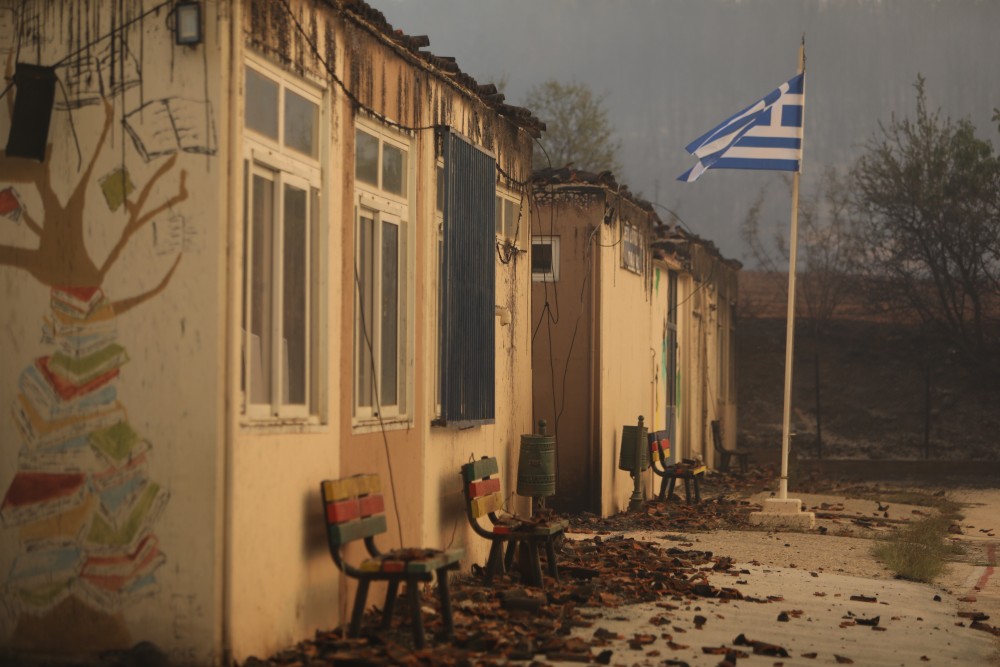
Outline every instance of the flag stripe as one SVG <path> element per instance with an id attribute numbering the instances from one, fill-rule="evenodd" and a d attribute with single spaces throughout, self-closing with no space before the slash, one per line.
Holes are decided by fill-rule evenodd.
<path id="1" fill-rule="evenodd" d="M 713 164 L 711 168 L 744 169 L 786 171 L 798 171 L 799 167 L 799 160 L 795 159 L 772 159 L 750 158 L 738 158 L 724 157 Z"/>

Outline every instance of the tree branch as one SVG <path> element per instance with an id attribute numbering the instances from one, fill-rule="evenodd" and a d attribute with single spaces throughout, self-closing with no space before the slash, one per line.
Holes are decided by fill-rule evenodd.
<path id="1" fill-rule="evenodd" d="M 120 315 L 143 303 L 153 297 L 161 293 L 167 286 L 179 264 L 184 252 L 179 253 L 172 266 L 158 285 L 145 293 L 114 302 L 110 305 L 115 315 Z"/>
<path id="2" fill-rule="evenodd" d="M 43 233 L 43 229 L 31 216 L 27 211 L 23 211 L 23 216 L 26 226 L 37 235 L 41 237 Z"/>
<path id="3" fill-rule="evenodd" d="M 99 156 L 106 141 L 113 121 L 114 109 L 113 105 L 106 98 L 102 100 L 105 113 L 105 121 L 92 156 L 70 198 L 70 201 L 77 200 L 82 201 L 91 178 L 91 175 Z"/>
<path id="4" fill-rule="evenodd" d="M 133 204 L 126 199 L 125 205 L 130 217 L 120 237 L 100 268 L 100 276 L 105 276 L 133 235 L 158 214 L 182 201 L 186 200 L 188 196 L 186 188 L 186 170 L 181 170 L 178 191 L 175 195 L 147 213 L 140 215 L 155 184 L 176 162 L 176 153 L 157 170 L 146 184 L 141 192 L 137 201 Z"/>
<path id="5" fill-rule="evenodd" d="M 7 156 L 5 151 L 0 151 L 0 182 L 17 183 L 30 183 L 39 185 L 47 180 L 52 148 L 52 144 L 47 144 L 44 162 L 39 162 L 33 159 Z"/>
<path id="6" fill-rule="evenodd" d="M 32 272 L 35 267 L 34 262 L 37 250 L 28 248 L 0 245 L 0 266 L 9 266 L 26 270 Z"/>

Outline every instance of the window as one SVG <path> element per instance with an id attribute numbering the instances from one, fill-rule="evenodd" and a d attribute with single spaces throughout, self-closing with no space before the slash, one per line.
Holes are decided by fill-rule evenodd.
<path id="1" fill-rule="evenodd" d="M 443 249 L 441 274 L 440 359 L 440 414 L 435 424 L 456 427 L 493 423 L 495 416 L 495 324 L 494 320 L 496 254 L 496 160 L 446 127 L 439 134 L 443 165 Z"/>
<path id="2" fill-rule="evenodd" d="M 532 280 L 536 282 L 557 282 L 559 275 L 559 237 L 553 236 L 534 236 L 532 240 Z"/>
<path id="3" fill-rule="evenodd" d="M 354 415 L 359 422 L 374 419 L 406 419 L 409 390 L 407 371 L 411 337 L 407 307 L 409 302 L 408 259 L 408 171 L 409 141 L 407 137 L 365 124 L 355 129 L 355 185 L 357 194 L 355 232 Z"/>
<path id="4" fill-rule="evenodd" d="M 644 270 L 645 248 L 645 240 L 642 231 L 636 226 L 622 222 L 623 227 L 622 252 L 621 259 L 622 267 L 634 273 L 642 274 Z"/>
<path id="5" fill-rule="evenodd" d="M 523 236 L 522 229 L 526 228 L 526 222 L 521 219 L 521 201 L 512 194 L 498 193 L 495 199 L 495 231 L 498 239 L 510 241 L 517 244 Z"/>
<path id="6" fill-rule="evenodd" d="M 241 392 L 241 412 L 254 420 L 305 419 L 318 415 L 319 352 L 318 337 L 320 249 L 319 236 L 321 173 L 319 162 L 321 93 L 285 73 L 257 63 L 245 66 L 244 219 Z"/>
<path id="7" fill-rule="evenodd" d="M 678 296 L 678 283 L 679 277 L 677 272 L 670 270 L 668 274 L 667 327 L 667 371 L 666 375 L 667 401 L 668 407 L 672 410 L 677 406 L 679 397 L 677 356 L 678 346 L 677 324 Z"/>

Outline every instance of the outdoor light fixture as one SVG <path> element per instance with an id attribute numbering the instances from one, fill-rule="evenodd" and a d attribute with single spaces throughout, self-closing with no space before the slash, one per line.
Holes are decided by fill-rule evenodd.
<path id="1" fill-rule="evenodd" d="M 55 68 L 18 62 L 16 66 L 13 82 L 17 92 L 15 97 L 8 141 L 5 151 L 7 157 L 20 157 L 44 161 L 57 80 Z"/>
<path id="2" fill-rule="evenodd" d="M 179 45 L 196 45 L 202 42 L 201 9 L 200 1 L 185 0 L 177 3 L 175 7 L 175 42 Z"/>

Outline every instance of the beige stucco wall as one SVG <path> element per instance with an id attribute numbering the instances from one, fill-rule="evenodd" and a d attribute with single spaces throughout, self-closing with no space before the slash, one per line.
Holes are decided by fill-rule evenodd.
<path id="1" fill-rule="evenodd" d="M 21 61 L 55 64 L 76 51 L 80 64 L 57 70 L 56 104 L 49 132 L 52 153 L 46 162 L 0 157 L 0 191 L 12 184 L 20 199 L 21 219 L 0 218 L 0 318 L 4 352 L 0 357 L 0 442 L 0 490 L 8 502 L 0 535 L 0 574 L 5 578 L 0 609 L 0 643 L 7 648 L 74 653 L 127 647 L 146 639 L 167 650 L 177 664 L 212 661 L 221 651 L 222 447 L 225 432 L 223 307 L 226 297 L 226 206 L 229 117 L 222 93 L 229 51 L 224 6 L 210 5 L 205 13 L 206 44 L 198 47 L 177 47 L 161 12 L 135 22 L 112 45 L 108 38 L 87 48 L 86 43 L 109 29 L 123 5 L 117 2 L 24 4 L 22 17 L 36 27 L 22 35 Z M 112 339 L 129 357 L 106 387 L 113 387 L 129 424 L 147 445 L 132 443 L 133 478 L 155 492 L 151 511 L 138 514 L 135 533 L 119 515 L 114 539 L 96 533 L 100 491 L 119 488 L 116 481 L 98 483 L 97 473 L 126 465 L 109 463 L 88 444 L 77 450 L 79 459 L 54 454 L 43 464 L 30 456 L 50 446 L 27 439 L 11 418 L 13 405 L 24 391 L 18 380 L 37 357 L 54 355 L 58 344 L 41 340 L 43 318 L 51 317 L 50 286 L 100 287 L 114 308 Z M 156 581 L 137 599 L 118 589 L 100 598 L 81 575 L 86 559 L 100 555 L 118 557 L 155 539 L 161 565 L 142 570 Z M 81 474 L 85 480 L 74 503 L 62 506 L 51 500 L 36 503 L 26 514 L 15 514 L 12 489 L 40 469 L 51 476 Z M 29 583 L 18 578 L 12 568 L 54 548 L 82 551 L 74 567 L 45 575 L 58 587 L 32 602 L 19 595 Z M 75 423 L 74 434 L 87 437 L 96 431 L 93 413 L 61 401 L 55 403 Z M 192 121 L 184 138 L 164 131 L 167 116 L 184 111 Z M 0 136 L 8 136 L 14 88 L 0 107 Z M 105 179 L 123 166 L 131 186 L 123 191 Z M 7 65 L 16 38 L 0 34 L 0 59 Z M 89 85 L 72 83 L 71 68 L 90 75 Z M 105 48 L 115 52 L 117 85 L 112 80 Z M 26 182 L 36 168 L 52 183 L 49 196 L 44 181 Z M 98 84 L 103 85 L 112 111 L 108 126 Z M 40 477 L 31 477 L 33 490 L 45 494 Z M 7 20 L 2 25 L 13 32 L 17 25 Z"/>
<path id="2" fill-rule="evenodd" d="M 652 269 L 650 256 L 645 257 L 645 275 L 638 275 L 622 267 L 621 243 L 617 243 L 622 222 L 620 218 L 612 225 L 603 225 L 600 234 L 600 330 L 601 352 L 600 401 L 601 410 L 600 427 L 603 484 L 602 513 L 606 515 L 625 509 L 634 488 L 632 478 L 627 472 L 618 470 L 622 426 L 636 424 L 639 414 L 648 420 L 654 413 L 654 379 L 658 363 L 658 342 L 655 346 L 649 337 L 654 316 L 648 274 Z M 649 473 L 644 473 L 642 483 L 648 496 L 652 483 Z"/>
<path id="3" fill-rule="evenodd" d="M 728 330 L 737 281 L 737 269 L 700 245 L 692 244 L 692 271 L 682 275 L 678 299 L 680 303 L 678 325 L 680 334 L 679 351 L 682 379 L 679 418 L 681 456 L 691 458 L 699 457 L 712 468 L 716 463 L 710 425 L 713 420 L 720 420 L 726 447 L 735 447 L 737 417 L 735 387 L 735 361 L 725 349 L 734 332 Z"/>
<path id="4" fill-rule="evenodd" d="M 325 425 L 304 430 L 245 428 L 235 416 L 232 467 L 229 635 L 235 658 L 263 655 L 311 634 L 319 627 L 331 628 L 347 619 L 355 582 L 339 575 L 327 551 L 318 490 L 319 480 L 363 472 L 379 473 L 386 498 L 388 531 L 375 540 L 383 551 L 401 546 L 466 547 L 465 568 L 473 561 L 484 562 L 488 545 L 470 532 L 462 508 L 458 469 L 473 456 L 498 455 L 508 493 L 516 480 L 516 444 L 520 433 L 530 432 L 529 328 L 526 254 L 517 254 L 509 265 L 496 265 L 497 303 L 511 310 L 511 324 L 503 326 L 496 320 L 496 424 L 459 431 L 431 426 L 435 404 L 437 266 L 435 124 L 446 124 L 495 155 L 505 171 L 522 180 L 529 171 L 530 136 L 501 120 L 466 92 L 435 77 L 411 55 L 401 54 L 379 33 L 352 21 L 329 20 L 326 12 L 306 3 L 303 24 L 317 23 L 318 34 L 328 36 L 326 60 L 359 102 L 393 122 L 422 129 L 409 132 L 410 182 L 407 303 L 413 333 L 407 342 L 411 411 L 408 422 L 388 424 L 385 431 L 354 425 L 352 391 L 354 294 L 353 259 L 356 194 L 353 184 L 356 116 L 364 116 L 305 47 L 276 30 L 272 39 L 248 37 L 252 50 L 277 61 L 290 61 L 318 80 L 327 79 L 329 147 L 328 254 L 328 411 Z M 368 604 L 381 604 L 382 586 L 373 586 Z M 355 562 L 363 557 L 363 549 L 351 546 L 346 557 Z M 522 224 L 530 224 L 527 209 Z"/>

